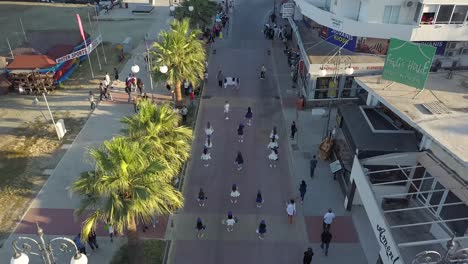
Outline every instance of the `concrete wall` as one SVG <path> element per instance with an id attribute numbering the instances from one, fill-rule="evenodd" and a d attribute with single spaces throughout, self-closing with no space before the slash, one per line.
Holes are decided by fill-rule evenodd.
<path id="1" fill-rule="evenodd" d="M 335 14 L 338 16 L 342 16 L 351 19 L 357 20 L 359 15 L 359 8 L 360 0 L 338 0 L 337 3 L 336 10 Z"/>

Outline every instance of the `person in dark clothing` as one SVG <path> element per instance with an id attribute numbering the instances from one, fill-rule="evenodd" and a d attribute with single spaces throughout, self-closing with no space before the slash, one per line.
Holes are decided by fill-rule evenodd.
<path id="1" fill-rule="evenodd" d="M 200 190 L 198 194 L 197 200 L 199 204 L 199 206 L 203 207 L 205 204 L 205 200 L 206 202 L 207 198 L 202 188 L 200 188 Z"/>
<path id="2" fill-rule="evenodd" d="M 103 99 L 104 96 L 107 99 L 106 89 L 104 85 L 101 82 L 99 86 L 100 94 L 100 101 L 104 100 Z"/>
<path id="3" fill-rule="evenodd" d="M 238 171 L 242 170 L 244 161 L 243 158 L 242 154 L 239 150 L 238 152 L 235 160 L 235 162 L 237 165 L 237 169 Z"/>
<path id="4" fill-rule="evenodd" d="M 137 80 L 137 87 L 140 95 L 142 95 L 143 89 L 144 89 L 144 85 L 143 81 L 139 78 Z"/>
<path id="5" fill-rule="evenodd" d="M 307 189 L 307 185 L 303 179 L 299 187 L 299 190 L 301 199 L 301 203 L 303 203 L 305 194 Z"/>
<path id="6" fill-rule="evenodd" d="M 304 252 L 303 263 L 304 264 L 311 264 L 312 262 L 312 258 L 314 255 L 312 248 L 308 248 L 307 251 Z"/>
<path id="7" fill-rule="evenodd" d="M 329 245 L 330 243 L 332 238 L 332 234 L 327 230 L 324 230 L 322 234 L 321 235 L 321 248 L 324 249 L 326 257 L 327 255 L 328 257 L 328 253 Z"/>
<path id="8" fill-rule="evenodd" d="M 197 232 L 197 238 L 201 239 L 204 235 L 203 231 L 207 228 L 206 227 L 203 223 L 201 218 L 197 218 L 196 228 Z"/>
<path id="9" fill-rule="evenodd" d="M 292 139 L 294 140 L 296 132 L 297 132 L 297 129 L 295 121 L 292 121 L 291 128 L 291 139 Z"/>
<path id="10" fill-rule="evenodd" d="M 263 240 L 264 238 L 265 233 L 267 232 L 265 220 L 261 220 L 261 221 L 257 230 L 257 231 L 259 238 Z"/>
<path id="11" fill-rule="evenodd" d="M 310 167 L 311 179 L 314 175 L 314 172 L 317 164 L 317 160 L 315 155 L 314 155 L 312 160 L 310 162 Z"/>
<path id="12" fill-rule="evenodd" d="M 92 250 L 98 249 L 99 247 L 99 245 L 97 243 L 97 238 L 96 233 L 93 227 L 90 232 L 88 236 L 88 243 Z"/>
<path id="13" fill-rule="evenodd" d="M 117 81 L 119 80 L 119 73 L 117 69 L 118 68 L 114 68 L 114 80 Z"/>
<path id="14" fill-rule="evenodd" d="M 82 244 L 81 239 L 81 233 L 79 233 L 73 240 L 73 241 L 75 244 L 79 252 L 86 255 L 86 249 L 85 245 Z"/>

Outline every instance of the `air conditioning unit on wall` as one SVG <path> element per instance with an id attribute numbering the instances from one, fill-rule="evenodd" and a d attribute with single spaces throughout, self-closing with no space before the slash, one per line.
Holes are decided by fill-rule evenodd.
<path id="1" fill-rule="evenodd" d="M 403 4 L 404 7 L 410 8 L 414 6 L 415 2 L 414 0 L 405 0 Z"/>

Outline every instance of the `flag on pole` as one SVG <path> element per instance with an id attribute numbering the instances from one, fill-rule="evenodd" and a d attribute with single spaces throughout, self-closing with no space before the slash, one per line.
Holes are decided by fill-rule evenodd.
<path id="1" fill-rule="evenodd" d="M 84 42 L 85 41 L 86 43 L 86 39 L 83 28 L 80 16 L 79 14 L 76 14 L 77 19 L 80 32 L 80 33 L 82 37 Z"/>

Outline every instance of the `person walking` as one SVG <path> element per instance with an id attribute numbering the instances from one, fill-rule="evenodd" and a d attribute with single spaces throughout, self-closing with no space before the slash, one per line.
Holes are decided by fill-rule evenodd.
<path id="1" fill-rule="evenodd" d="M 220 69 L 217 74 L 218 85 L 221 89 L 223 84 L 224 78 L 224 76 L 222 71 Z"/>
<path id="2" fill-rule="evenodd" d="M 98 249 L 99 247 L 99 245 L 97 243 L 97 236 L 94 228 L 92 228 L 88 236 L 88 243 L 92 250 Z"/>
<path id="3" fill-rule="evenodd" d="M 239 195 L 240 197 L 240 192 L 239 192 L 236 184 L 233 184 L 231 189 L 230 196 L 231 198 L 230 199 L 231 203 L 237 203 L 238 199 Z"/>
<path id="4" fill-rule="evenodd" d="M 320 247 L 324 250 L 325 256 L 328 256 L 328 251 L 330 243 L 332 238 L 332 234 L 327 230 L 324 230 L 321 235 L 321 245 Z"/>
<path id="5" fill-rule="evenodd" d="M 226 218 L 223 222 L 226 224 L 227 227 L 227 231 L 232 233 L 233 229 L 234 224 L 238 222 L 237 218 L 233 217 L 233 216 L 232 212 L 229 211 L 227 215 L 227 220 Z"/>
<path id="6" fill-rule="evenodd" d="M 277 142 L 275 138 L 276 137 L 272 137 L 270 140 L 269 145 L 268 143 L 267 148 L 271 150 L 275 149 L 279 149 L 277 148 L 279 147 Z"/>
<path id="7" fill-rule="evenodd" d="M 303 180 L 302 180 L 300 185 L 299 188 L 300 195 L 301 199 L 301 204 L 303 203 L 305 194 L 307 190 L 307 185 L 305 181 Z"/>
<path id="8" fill-rule="evenodd" d="M 261 67 L 260 79 L 265 79 L 266 75 L 266 68 L 263 64 Z"/>
<path id="9" fill-rule="evenodd" d="M 104 86 L 103 83 L 101 83 L 99 84 L 100 96 L 100 101 L 104 100 L 103 99 L 103 97 L 107 99 L 106 91 Z"/>
<path id="10" fill-rule="evenodd" d="M 108 87 L 111 83 L 111 81 L 110 76 L 108 72 L 106 72 L 105 75 L 105 80 L 107 84 Z"/>
<path id="11" fill-rule="evenodd" d="M 207 199 L 207 198 L 202 188 L 200 188 L 198 195 L 197 200 L 199 204 L 199 206 L 203 207 L 205 206 L 205 202 Z"/>
<path id="12" fill-rule="evenodd" d="M 256 231 L 258 235 L 259 239 L 263 240 L 265 235 L 267 231 L 267 228 L 265 220 L 261 220 L 261 221 L 257 230 Z"/>
<path id="13" fill-rule="evenodd" d="M 119 73 L 117 69 L 118 68 L 114 68 L 114 81 L 119 81 Z"/>
<path id="14" fill-rule="evenodd" d="M 261 208 L 263 204 L 264 200 L 263 199 L 262 194 L 260 190 L 258 190 L 257 193 L 256 198 L 256 202 L 257 208 Z"/>
<path id="15" fill-rule="evenodd" d="M 81 242 L 81 233 L 79 233 L 73 240 L 73 241 L 75 244 L 79 252 L 85 255 L 87 255 L 86 253 L 86 249 L 85 245 Z"/>
<path id="16" fill-rule="evenodd" d="M 96 108 L 96 104 L 93 92 L 91 91 L 89 91 L 89 94 L 88 99 L 90 103 L 91 110 L 94 110 Z"/>
<path id="17" fill-rule="evenodd" d="M 317 164 L 317 160 L 315 154 L 310 162 L 310 170 L 311 178 L 313 178 L 315 170 Z"/>
<path id="18" fill-rule="evenodd" d="M 270 162 L 269 166 L 271 167 L 269 168 L 275 168 L 277 167 L 278 157 L 278 151 L 276 147 L 275 149 L 271 149 L 271 153 L 268 156 Z"/>
<path id="19" fill-rule="evenodd" d="M 132 95 L 131 82 L 129 81 L 126 82 L 125 91 L 128 95 L 128 103 L 130 103 L 132 98 Z"/>
<path id="20" fill-rule="evenodd" d="M 293 217 L 296 213 L 296 207 L 294 199 L 291 199 L 287 205 L 286 209 L 288 217 L 288 223 L 291 224 L 293 223 Z"/>
<path id="21" fill-rule="evenodd" d="M 210 122 L 208 121 L 205 129 L 205 133 L 207 137 L 211 137 L 211 135 L 212 135 L 214 131 L 213 127 L 212 127 Z"/>
<path id="22" fill-rule="evenodd" d="M 229 120 L 229 115 L 230 105 L 228 101 L 225 101 L 224 108 L 224 114 L 225 120 Z"/>
<path id="23" fill-rule="evenodd" d="M 137 113 L 138 113 L 139 109 L 140 98 L 136 96 L 134 96 L 133 99 L 134 112 Z"/>
<path id="24" fill-rule="evenodd" d="M 181 109 L 182 120 L 183 124 L 186 124 L 187 123 L 187 119 L 188 111 L 187 107 L 184 105 Z"/>
<path id="25" fill-rule="evenodd" d="M 107 224 L 107 227 L 111 243 L 113 242 L 113 238 L 115 234 L 115 232 L 113 226 L 109 224 Z"/>
<path id="26" fill-rule="evenodd" d="M 142 95 L 144 88 L 144 84 L 141 78 L 137 78 L 137 82 L 136 84 L 140 95 Z"/>
<path id="27" fill-rule="evenodd" d="M 195 105 L 194 103 L 195 99 L 195 95 L 193 89 L 190 93 L 189 97 L 190 101 L 190 107 L 192 107 L 192 109 Z"/>
<path id="28" fill-rule="evenodd" d="M 303 262 L 303 264 L 310 264 L 312 263 L 312 259 L 314 255 L 312 248 L 309 247 L 304 253 Z"/>
<path id="29" fill-rule="evenodd" d="M 247 112 L 245 115 L 245 119 L 247 120 L 247 125 L 250 126 L 251 126 L 253 114 L 251 108 L 252 107 L 248 107 Z"/>
<path id="30" fill-rule="evenodd" d="M 237 164 L 237 169 L 238 171 L 242 170 L 244 161 L 242 154 L 239 150 L 237 153 L 237 155 L 235 160 L 235 164 Z"/>
<path id="31" fill-rule="evenodd" d="M 270 134 L 270 139 L 275 138 L 276 142 L 279 138 L 279 137 L 277 133 L 277 128 L 278 127 L 274 126 Z"/>
<path id="32" fill-rule="evenodd" d="M 327 212 L 325 214 L 323 218 L 323 230 L 329 231 L 332 223 L 336 217 L 336 216 L 330 207 Z"/>
<path id="33" fill-rule="evenodd" d="M 211 138 L 209 137 L 207 137 L 205 141 L 205 142 L 204 146 L 209 149 L 212 148 L 212 144 L 213 145 L 211 141 Z"/>
<path id="34" fill-rule="evenodd" d="M 203 152 L 201 156 L 201 160 L 204 162 L 203 166 L 206 167 L 210 166 L 209 165 L 209 161 L 211 160 L 211 155 L 208 151 L 208 148 L 204 147 L 204 148 Z"/>
<path id="35" fill-rule="evenodd" d="M 244 126 L 242 122 L 240 123 L 239 124 L 239 125 L 237 129 L 238 138 L 238 142 L 242 143 L 244 141 L 243 136 L 244 138 Z"/>
<path id="36" fill-rule="evenodd" d="M 204 225 L 201 218 L 199 216 L 197 219 L 196 225 L 197 235 L 196 235 L 198 239 L 199 239 L 203 238 L 204 234 L 204 230 L 206 229 L 206 225 Z"/>
<path id="37" fill-rule="evenodd" d="M 295 138 L 295 134 L 297 133 L 297 129 L 295 121 L 292 121 L 291 128 L 291 139 L 294 140 Z"/>

